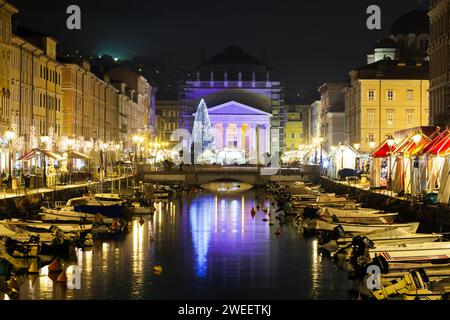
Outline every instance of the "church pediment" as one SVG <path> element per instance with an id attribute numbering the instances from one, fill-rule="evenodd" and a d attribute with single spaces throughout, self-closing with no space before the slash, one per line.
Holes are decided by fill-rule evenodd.
<path id="1" fill-rule="evenodd" d="M 261 110 L 246 105 L 233 101 L 231 101 L 226 103 L 209 109 L 208 111 L 210 115 L 246 115 L 270 116 L 272 115 Z"/>

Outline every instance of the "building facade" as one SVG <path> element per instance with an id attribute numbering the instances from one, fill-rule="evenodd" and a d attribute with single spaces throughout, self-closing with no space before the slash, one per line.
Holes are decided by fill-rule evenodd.
<path id="1" fill-rule="evenodd" d="M 329 150 L 330 147 L 345 142 L 345 98 L 343 90 L 347 85 L 344 83 L 324 83 L 318 90 L 321 97 L 321 111 L 319 116 L 320 118 L 320 131 L 321 135 L 318 139 L 323 139 L 322 143 L 323 148 Z"/>
<path id="2" fill-rule="evenodd" d="M 310 137 L 310 143 L 319 139 L 323 136 L 321 132 L 321 127 L 322 127 L 320 114 L 321 116 L 322 110 L 321 101 L 315 101 L 315 102 L 311 104 L 311 109 L 310 114 L 311 112 L 310 125 L 309 133 Z"/>
<path id="3" fill-rule="evenodd" d="M 429 85 L 428 74 L 428 63 L 426 62 L 409 65 L 397 61 L 384 60 L 355 69 L 350 72 L 350 84 L 345 90 L 346 126 L 347 124 L 346 142 L 352 146 L 359 143 L 361 152 L 366 153 L 371 153 L 371 141 L 378 145 L 389 136 L 393 136 L 395 132 L 407 128 L 427 126 L 429 109 L 428 94 Z"/>
<path id="4" fill-rule="evenodd" d="M 130 136 L 139 132 L 149 132 L 153 128 L 152 123 L 156 122 L 155 109 L 155 98 L 156 88 L 151 86 L 145 78 L 131 71 L 119 67 L 111 71 L 111 75 L 104 73 L 100 74 L 92 71 L 89 63 L 58 57 L 57 41 L 50 36 L 23 27 L 17 24 L 13 15 L 19 11 L 7 2 L 0 4 L 0 130 L 1 141 L 0 172 L 12 171 L 13 166 L 20 165 L 17 161 L 26 151 L 43 146 L 58 152 L 63 137 L 116 143 L 123 142 L 125 147 L 132 144 Z M 42 141 L 52 141 L 50 145 Z"/>
<path id="5" fill-rule="evenodd" d="M 430 23 L 430 44 L 429 48 L 430 64 L 430 122 L 441 126 L 450 125 L 450 0 L 431 0 L 429 13 Z"/>
<path id="6" fill-rule="evenodd" d="M 301 145 L 306 145 L 310 143 L 310 134 L 309 130 L 310 126 L 311 110 L 311 106 L 307 105 L 286 105 L 286 111 L 287 115 L 286 119 L 285 136 L 285 151 L 295 151 L 299 149 Z"/>
<path id="7" fill-rule="evenodd" d="M 108 77 L 102 80 L 91 72 L 89 63 L 83 62 L 80 64 L 73 62 L 64 61 L 62 72 L 63 112 L 64 116 L 62 135 L 70 137 L 83 137 L 86 139 L 90 139 L 106 141 L 119 141 L 118 110 L 117 89 L 109 83 Z"/>
<path id="8" fill-rule="evenodd" d="M 284 151 L 284 141 L 286 122 L 283 88 L 280 82 L 271 80 L 270 75 L 271 70 L 265 62 L 261 62 L 238 47 L 228 47 L 224 52 L 217 55 L 208 60 L 204 59 L 200 65 L 194 80 L 185 82 L 180 88 L 179 99 L 183 113 L 183 128 L 192 131 L 194 119 L 193 115 L 201 100 L 204 99 L 208 107 L 213 108 L 230 102 L 234 102 L 272 114 L 270 128 L 263 128 L 270 133 L 271 151 L 276 152 Z M 245 126 L 237 130 L 242 130 L 237 136 L 245 135 Z"/>
<path id="9" fill-rule="evenodd" d="M 164 142 L 171 143 L 171 137 L 173 132 L 180 128 L 183 122 L 182 112 L 180 109 L 179 102 L 175 100 L 158 100 L 156 107 L 156 124 L 157 136 L 159 141 Z"/>

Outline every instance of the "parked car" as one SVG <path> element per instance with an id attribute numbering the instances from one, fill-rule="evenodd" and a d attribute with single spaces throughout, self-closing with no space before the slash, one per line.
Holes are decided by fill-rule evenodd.
<path id="1" fill-rule="evenodd" d="M 362 170 L 356 171 L 358 170 L 348 168 L 344 168 L 344 169 L 339 170 L 338 175 L 339 180 L 346 180 L 350 178 L 357 178 L 359 179 L 363 173 L 363 171 Z"/>

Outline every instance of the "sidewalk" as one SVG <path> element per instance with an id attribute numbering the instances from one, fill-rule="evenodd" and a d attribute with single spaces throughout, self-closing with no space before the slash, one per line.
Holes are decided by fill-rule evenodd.
<path id="1" fill-rule="evenodd" d="M 323 178 L 332 181 L 332 182 L 346 186 L 353 187 L 362 190 L 382 195 L 401 200 L 407 200 L 411 201 L 414 197 L 410 196 L 400 196 L 395 192 L 391 190 L 385 189 L 372 189 L 370 188 L 370 184 L 369 182 L 363 183 L 355 181 L 343 181 L 333 180 L 327 177 L 321 177 Z"/>

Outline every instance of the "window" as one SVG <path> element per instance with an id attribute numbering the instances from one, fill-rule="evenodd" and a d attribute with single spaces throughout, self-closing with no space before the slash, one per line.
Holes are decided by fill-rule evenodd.
<path id="1" fill-rule="evenodd" d="M 292 142 L 291 147 L 292 150 L 295 149 L 295 146 Z"/>
<path id="2" fill-rule="evenodd" d="M 407 90 L 407 100 L 409 101 L 413 101 L 413 90 Z"/>
<path id="3" fill-rule="evenodd" d="M 388 110 L 387 113 L 387 125 L 393 125 L 394 119 L 394 112 L 392 110 Z"/>
<path id="4" fill-rule="evenodd" d="M 375 141 L 375 137 L 374 134 L 370 134 L 372 133 L 368 134 L 368 140 L 369 144 L 370 142 L 374 142 Z"/>
<path id="5" fill-rule="evenodd" d="M 375 91 L 373 90 L 369 90 L 368 93 L 368 100 L 370 101 L 374 101 L 375 99 Z"/>
<path id="6" fill-rule="evenodd" d="M 414 120 L 413 113 L 410 111 L 408 111 L 407 114 L 407 126 L 413 126 Z"/>
<path id="7" fill-rule="evenodd" d="M 368 125 L 372 127 L 375 125 L 375 111 L 371 110 L 369 110 L 368 113 Z"/>
<path id="8" fill-rule="evenodd" d="M 388 90 L 387 93 L 387 100 L 389 101 L 393 101 L 394 99 L 394 91 L 392 90 Z"/>
<path id="9" fill-rule="evenodd" d="M 291 139 L 295 139 L 295 133 L 292 133 L 291 135 Z"/>

